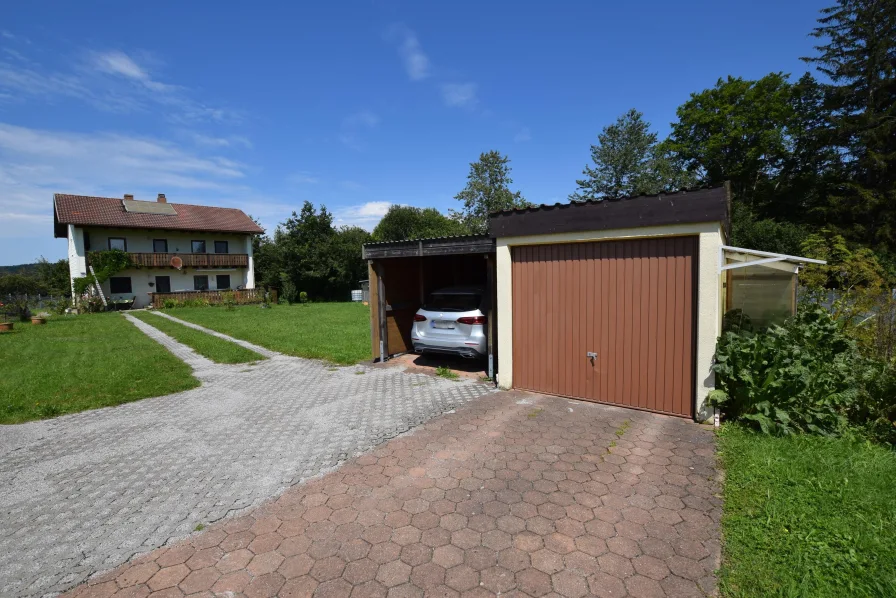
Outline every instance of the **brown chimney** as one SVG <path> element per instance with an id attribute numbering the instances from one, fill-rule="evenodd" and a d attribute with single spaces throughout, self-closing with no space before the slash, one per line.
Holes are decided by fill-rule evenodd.
<path id="1" fill-rule="evenodd" d="M 134 195 L 132 194 L 124 194 L 124 200 L 134 201 Z"/>
<path id="2" fill-rule="evenodd" d="M 157 202 L 160 203 L 167 203 L 166 197 L 165 194 L 161 193 L 159 193 L 157 198 Z"/>

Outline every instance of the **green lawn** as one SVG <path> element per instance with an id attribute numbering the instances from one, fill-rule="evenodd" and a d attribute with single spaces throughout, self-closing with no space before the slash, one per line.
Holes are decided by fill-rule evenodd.
<path id="1" fill-rule="evenodd" d="M 723 532 L 724 560 L 720 579 L 724 597 L 896 597 L 896 452 L 879 446 L 814 436 L 770 437 L 757 434 L 734 425 L 725 425 L 720 434 L 720 451 L 725 473 Z"/>
<path id="2" fill-rule="evenodd" d="M 261 355 L 234 343 L 188 327 L 160 316 L 141 311 L 134 311 L 132 315 L 188 346 L 201 355 L 217 363 L 231 364 L 252 362 L 267 359 Z"/>
<path id="3" fill-rule="evenodd" d="M 259 345 L 278 352 L 301 357 L 321 359 L 340 364 L 353 364 L 371 357 L 369 307 L 359 303 L 316 303 L 305 305 L 276 305 L 269 309 L 262 309 L 256 305 L 240 306 L 233 312 L 218 307 L 178 308 L 166 310 L 168 314 Z"/>
<path id="4" fill-rule="evenodd" d="M 182 391 L 199 386 L 200 382 L 192 376 L 191 368 L 140 331 L 119 313 L 52 317 L 45 326 L 35 326 L 28 323 L 16 323 L 13 332 L 0 333 L 0 424 L 11 424 L 124 403 L 140 399 Z"/>

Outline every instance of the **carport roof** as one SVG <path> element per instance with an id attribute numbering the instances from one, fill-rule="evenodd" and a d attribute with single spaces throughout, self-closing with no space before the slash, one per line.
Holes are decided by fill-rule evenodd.
<path id="1" fill-rule="evenodd" d="M 719 187 L 682 190 L 673 192 L 595 201 L 574 202 L 535 206 L 495 212 L 490 215 L 490 233 L 492 237 L 506 237 L 600 230 L 621 229 L 688 223 L 709 222 L 720 222 L 727 229 L 728 225 L 730 194 L 728 184 Z"/>
<path id="2" fill-rule="evenodd" d="M 362 246 L 362 258 L 367 260 L 388 258 L 470 254 L 485 253 L 495 253 L 496 241 L 487 235 L 465 235 L 423 239 L 368 243 Z"/>

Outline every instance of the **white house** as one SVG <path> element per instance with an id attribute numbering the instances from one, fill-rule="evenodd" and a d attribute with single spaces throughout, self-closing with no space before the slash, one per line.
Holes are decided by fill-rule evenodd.
<path id="1" fill-rule="evenodd" d="M 156 201 L 135 201 L 132 195 L 124 195 L 123 199 L 62 194 L 54 194 L 54 234 L 56 238 L 67 238 L 71 281 L 88 274 L 87 256 L 90 251 L 118 249 L 128 252 L 134 267 L 120 272 L 101 284 L 105 296 L 115 299 L 134 299 L 134 307 L 143 307 L 151 303 L 151 294 L 184 291 L 236 289 L 253 289 L 255 285 L 252 237 L 265 231 L 239 209 L 168 203 L 164 194 L 159 194 Z"/>

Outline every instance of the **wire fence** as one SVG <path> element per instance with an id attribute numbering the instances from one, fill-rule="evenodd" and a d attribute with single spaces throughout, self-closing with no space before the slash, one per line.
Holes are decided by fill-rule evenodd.
<path id="1" fill-rule="evenodd" d="M 62 302 L 68 302 L 69 298 L 63 295 L 24 294 L 17 295 L 13 294 L 0 295 L 0 304 L 7 305 L 23 303 L 32 309 L 53 309 Z"/>

